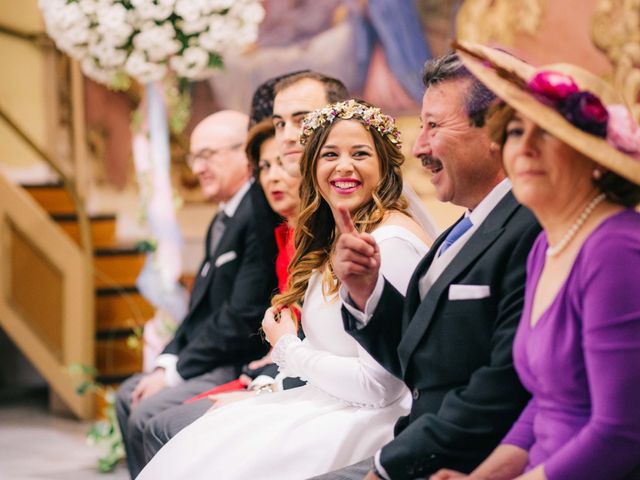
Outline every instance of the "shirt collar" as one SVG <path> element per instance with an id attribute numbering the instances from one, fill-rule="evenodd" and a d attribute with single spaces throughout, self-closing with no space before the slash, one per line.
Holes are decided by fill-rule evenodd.
<path id="1" fill-rule="evenodd" d="M 227 202 L 220 202 L 219 206 L 219 210 L 224 212 L 227 217 L 233 217 L 237 209 L 245 194 L 247 193 L 253 182 L 253 178 L 244 183 L 240 188 Z"/>
<path id="2" fill-rule="evenodd" d="M 484 221 L 489 214 L 509 191 L 511 190 L 511 184 L 509 179 L 505 178 L 490 191 L 477 206 L 473 211 L 466 210 L 465 216 L 469 218 L 474 226 L 479 225 Z"/>

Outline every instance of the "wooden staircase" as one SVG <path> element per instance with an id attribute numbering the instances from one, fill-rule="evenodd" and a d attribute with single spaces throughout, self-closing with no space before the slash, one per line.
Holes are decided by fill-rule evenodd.
<path id="1" fill-rule="evenodd" d="M 103 384 L 114 386 L 132 374 L 142 371 L 142 348 L 129 348 L 126 341 L 154 314 L 154 309 L 140 294 L 134 284 L 145 260 L 145 254 L 137 250 L 134 245 L 122 245 L 116 241 L 116 215 L 90 215 L 91 234 L 94 248 L 94 262 L 93 267 L 95 287 L 95 365 L 98 372 L 97 381 Z M 76 242 L 81 242 L 77 219 L 71 199 L 62 185 L 54 184 L 45 185 L 23 185 L 26 190 L 49 214 L 52 219 Z"/>

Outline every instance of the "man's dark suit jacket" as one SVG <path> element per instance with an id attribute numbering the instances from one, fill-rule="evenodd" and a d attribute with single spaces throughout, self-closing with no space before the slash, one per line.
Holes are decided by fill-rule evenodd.
<path id="1" fill-rule="evenodd" d="M 428 268 L 448 231 L 441 235 L 418 266 L 409 284 L 406 299 L 386 281 L 381 299 L 369 323 L 362 329 L 343 306 L 345 327 L 382 365 L 405 382 L 414 395 L 410 414 L 396 422 L 395 439 L 382 448 L 380 462 L 393 480 L 422 478 L 444 467 L 468 472 L 480 463 L 495 447 L 515 421 L 528 400 L 528 395 L 521 385 L 512 364 L 512 344 L 523 306 L 527 255 L 540 229 L 532 213 L 517 203 L 510 191 L 497 205 L 445 269 L 421 302 L 419 296 L 419 280 Z M 448 291 L 451 284 L 490 286 L 490 296 L 480 299 L 448 300 Z"/>
<path id="2" fill-rule="evenodd" d="M 269 348 L 258 333 L 265 310 L 270 306 L 270 299 L 277 286 L 275 271 L 275 251 L 266 253 L 264 245 L 260 244 L 255 215 L 250 192 L 243 197 L 234 215 L 226 220 L 224 233 L 214 253 L 209 251 L 211 227 L 206 238 L 205 257 L 194 283 L 188 312 L 173 338 L 162 352 L 178 355 L 177 371 L 183 378 L 188 379 L 206 373 L 217 367 L 230 365 L 239 366 L 265 355 Z M 255 182 L 250 189 L 259 188 Z"/>

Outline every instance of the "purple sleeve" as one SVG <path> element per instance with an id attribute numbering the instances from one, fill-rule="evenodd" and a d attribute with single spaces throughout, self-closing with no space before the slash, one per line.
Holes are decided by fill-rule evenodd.
<path id="1" fill-rule="evenodd" d="M 545 462 L 544 470 L 549 480 L 558 480 L 572 478 L 607 479 L 622 478 L 640 464 L 640 415 L 638 409 L 640 402 L 640 282 L 638 276 L 640 269 L 640 244 L 636 231 L 605 231 L 582 252 L 582 260 L 578 278 L 579 287 L 574 300 L 582 314 L 582 337 L 586 371 L 590 387 L 592 416 L 589 421 L 578 434 Z"/>
<path id="2" fill-rule="evenodd" d="M 511 429 L 501 442 L 501 444 L 507 444 L 519 447 L 527 451 L 529 451 L 535 441 L 533 429 L 533 423 L 537 410 L 537 406 L 534 398 L 532 398 L 527 405 L 516 422 L 514 424 Z"/>

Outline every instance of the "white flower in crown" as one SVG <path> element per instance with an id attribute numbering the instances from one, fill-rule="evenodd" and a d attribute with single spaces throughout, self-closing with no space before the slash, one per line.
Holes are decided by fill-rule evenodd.
<path id="1" fill-rule="evenodd" d="M 401 147 L 400 131 L 398 130 L 393 117 L 383 114 L 379 108 L 360 103 L 352 99 L 347 101 L 335 103 L 309 113 L 304 119 L 302 125 L 302 131 L 300 137 L 300 144 L 305 145 L 314 131 L 319 128 L 327 124 L 332 124 L 336 118 L 347 120 L 353 119 L 360 120 L 363 125 L 368 129 L 373 128 L 386 138 L 398 148 Z"/>

